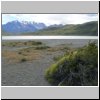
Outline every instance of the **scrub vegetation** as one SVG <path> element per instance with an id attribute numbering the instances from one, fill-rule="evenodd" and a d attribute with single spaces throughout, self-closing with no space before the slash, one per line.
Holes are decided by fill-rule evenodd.
<path id="1" fill-rule="evenodd" d="M 48 82 L 52 84 L 51 85 L 68 86 L 96 86 L 98 82 L 98 51 L 97 44 L 94 42 L 92 42 L 85 46 L 76 50 L 74 50 L 68 53 L 62 57 L 61 57 L 53 64 L 46 70 L 45 76 Z"/>

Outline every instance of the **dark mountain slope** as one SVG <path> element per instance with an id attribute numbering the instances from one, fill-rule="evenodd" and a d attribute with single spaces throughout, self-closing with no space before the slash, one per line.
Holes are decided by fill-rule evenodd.
<path id="1" fill-rule="evenodd" d="M 49 27 L 45 29 L 37 31 L 38 32 L 31 32 L 33 33 L 30 32 L 23 35 L 54 35 L 52 36 L 57 35 L 67 35 L 72 36 L 70 35 L 74 36 L 72 35 L 85 36 L 97 36 L 98 34 L 98 22 L 96 21 L 91 21 L 93 22 L 88 22 L 83 24 L 73 25 L 65 25 L 61 27 Z"/>

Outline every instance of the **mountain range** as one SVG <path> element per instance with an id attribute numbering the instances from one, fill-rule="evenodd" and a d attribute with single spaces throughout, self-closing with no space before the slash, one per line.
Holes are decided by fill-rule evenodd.
<path id="1" fill-rule="evenodd" d="M 21 22 L 17 21 L 13 21 L 11 22 L 6 23 L 8 24 L 3 24 L 2 27 L 2 35 L 54 35 L 52 36 L 59 35 L 69 35 L 76 36 L 74 35 L 85 36 L 97 36 L 98 34 L 98 22 L 96 21 L 87 22 L 82 24 L 69 24 L 65 25 L 59 24 L 60 25 L 55 24 L 53 25 L 47 26 L 43 23 L 30 22 L 24 21 Z"/>
<path id="2" fill-rule="evenodd" d="M 12 21 L 2 25 L 2 30 L 6 32 L 11 33 L 19 34 L 25 32 L 34 32 L 38 30 L 46 28 L 46 25 L 43 23 L 30 22 L 24 21 L 20 22 L 16 20 L 17 21 Z"/>

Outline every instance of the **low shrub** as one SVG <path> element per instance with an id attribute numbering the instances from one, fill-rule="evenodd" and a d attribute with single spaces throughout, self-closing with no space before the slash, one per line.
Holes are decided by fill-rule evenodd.
<path id="1" fill-rule="evenodd" d="M 17 45 L 13 44 L 12 47 L 15 47 Z"/>
<path id="2" fill-rule="evenodd" d="M 41 42 L 37 41 L 39 42 L 32 41 L 32 43 L 31 41 L 32 45 L 41 45 L 43 43 Z"/>
<path id="3" fill-rule="evenodd" d="M 18 52 L 18 54 L 22 54 L 22 52 Z"/>
<path id="4" fill-rule="evenodd" d="M 20 62 L 26 62 L 28 60 L 26 58 L 22 58 Z"/>
<path id="5" fill-rule="evenodd" d="M 27 42 L 24 42 L 24 45 L 27 45 Z"/>
<path id="6" fill-rule="evenodd" d="M 5 44 L 2 44 L 2 46 L 5 46 Z"/>
<path id="7" fill-rule="evenodd" d="M 97 45 L 93 42 L 94 43 L 90 43 L 86 46 L 77 50 L 77 51 L 75 50 L 66 55 L 61 58 L 54 64 L 49 67 L 46 71 L 45 76 L 48 81 L 49 82 L 53 85 L 68 86 L 96 86 L 98 83 L 98 49 Z"/>

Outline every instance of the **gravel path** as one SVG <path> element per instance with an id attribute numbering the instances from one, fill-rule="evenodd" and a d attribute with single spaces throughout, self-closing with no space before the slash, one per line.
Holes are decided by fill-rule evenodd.
<path id="1" fill-rule="evenodd" d="M 49 55 L 45 53 L 44 54 L 43 52 L 44 56 L 37 60 L 36 60 L 29 62 L 20 63 L 12 64 L 7 63 L 7 60 L 4 58 L 2 58 L 2 67 L 3 65 L 2 72 L 2 86 L 50 86 L 50 84 L 46 81 L 44 76 L 45 72 L 46 69 L 54 62 L 53 59 L 54 56 L 57 55 L 62 54 L 58 52 L 54 53 L 51 53 L 53 54 Z"/>

